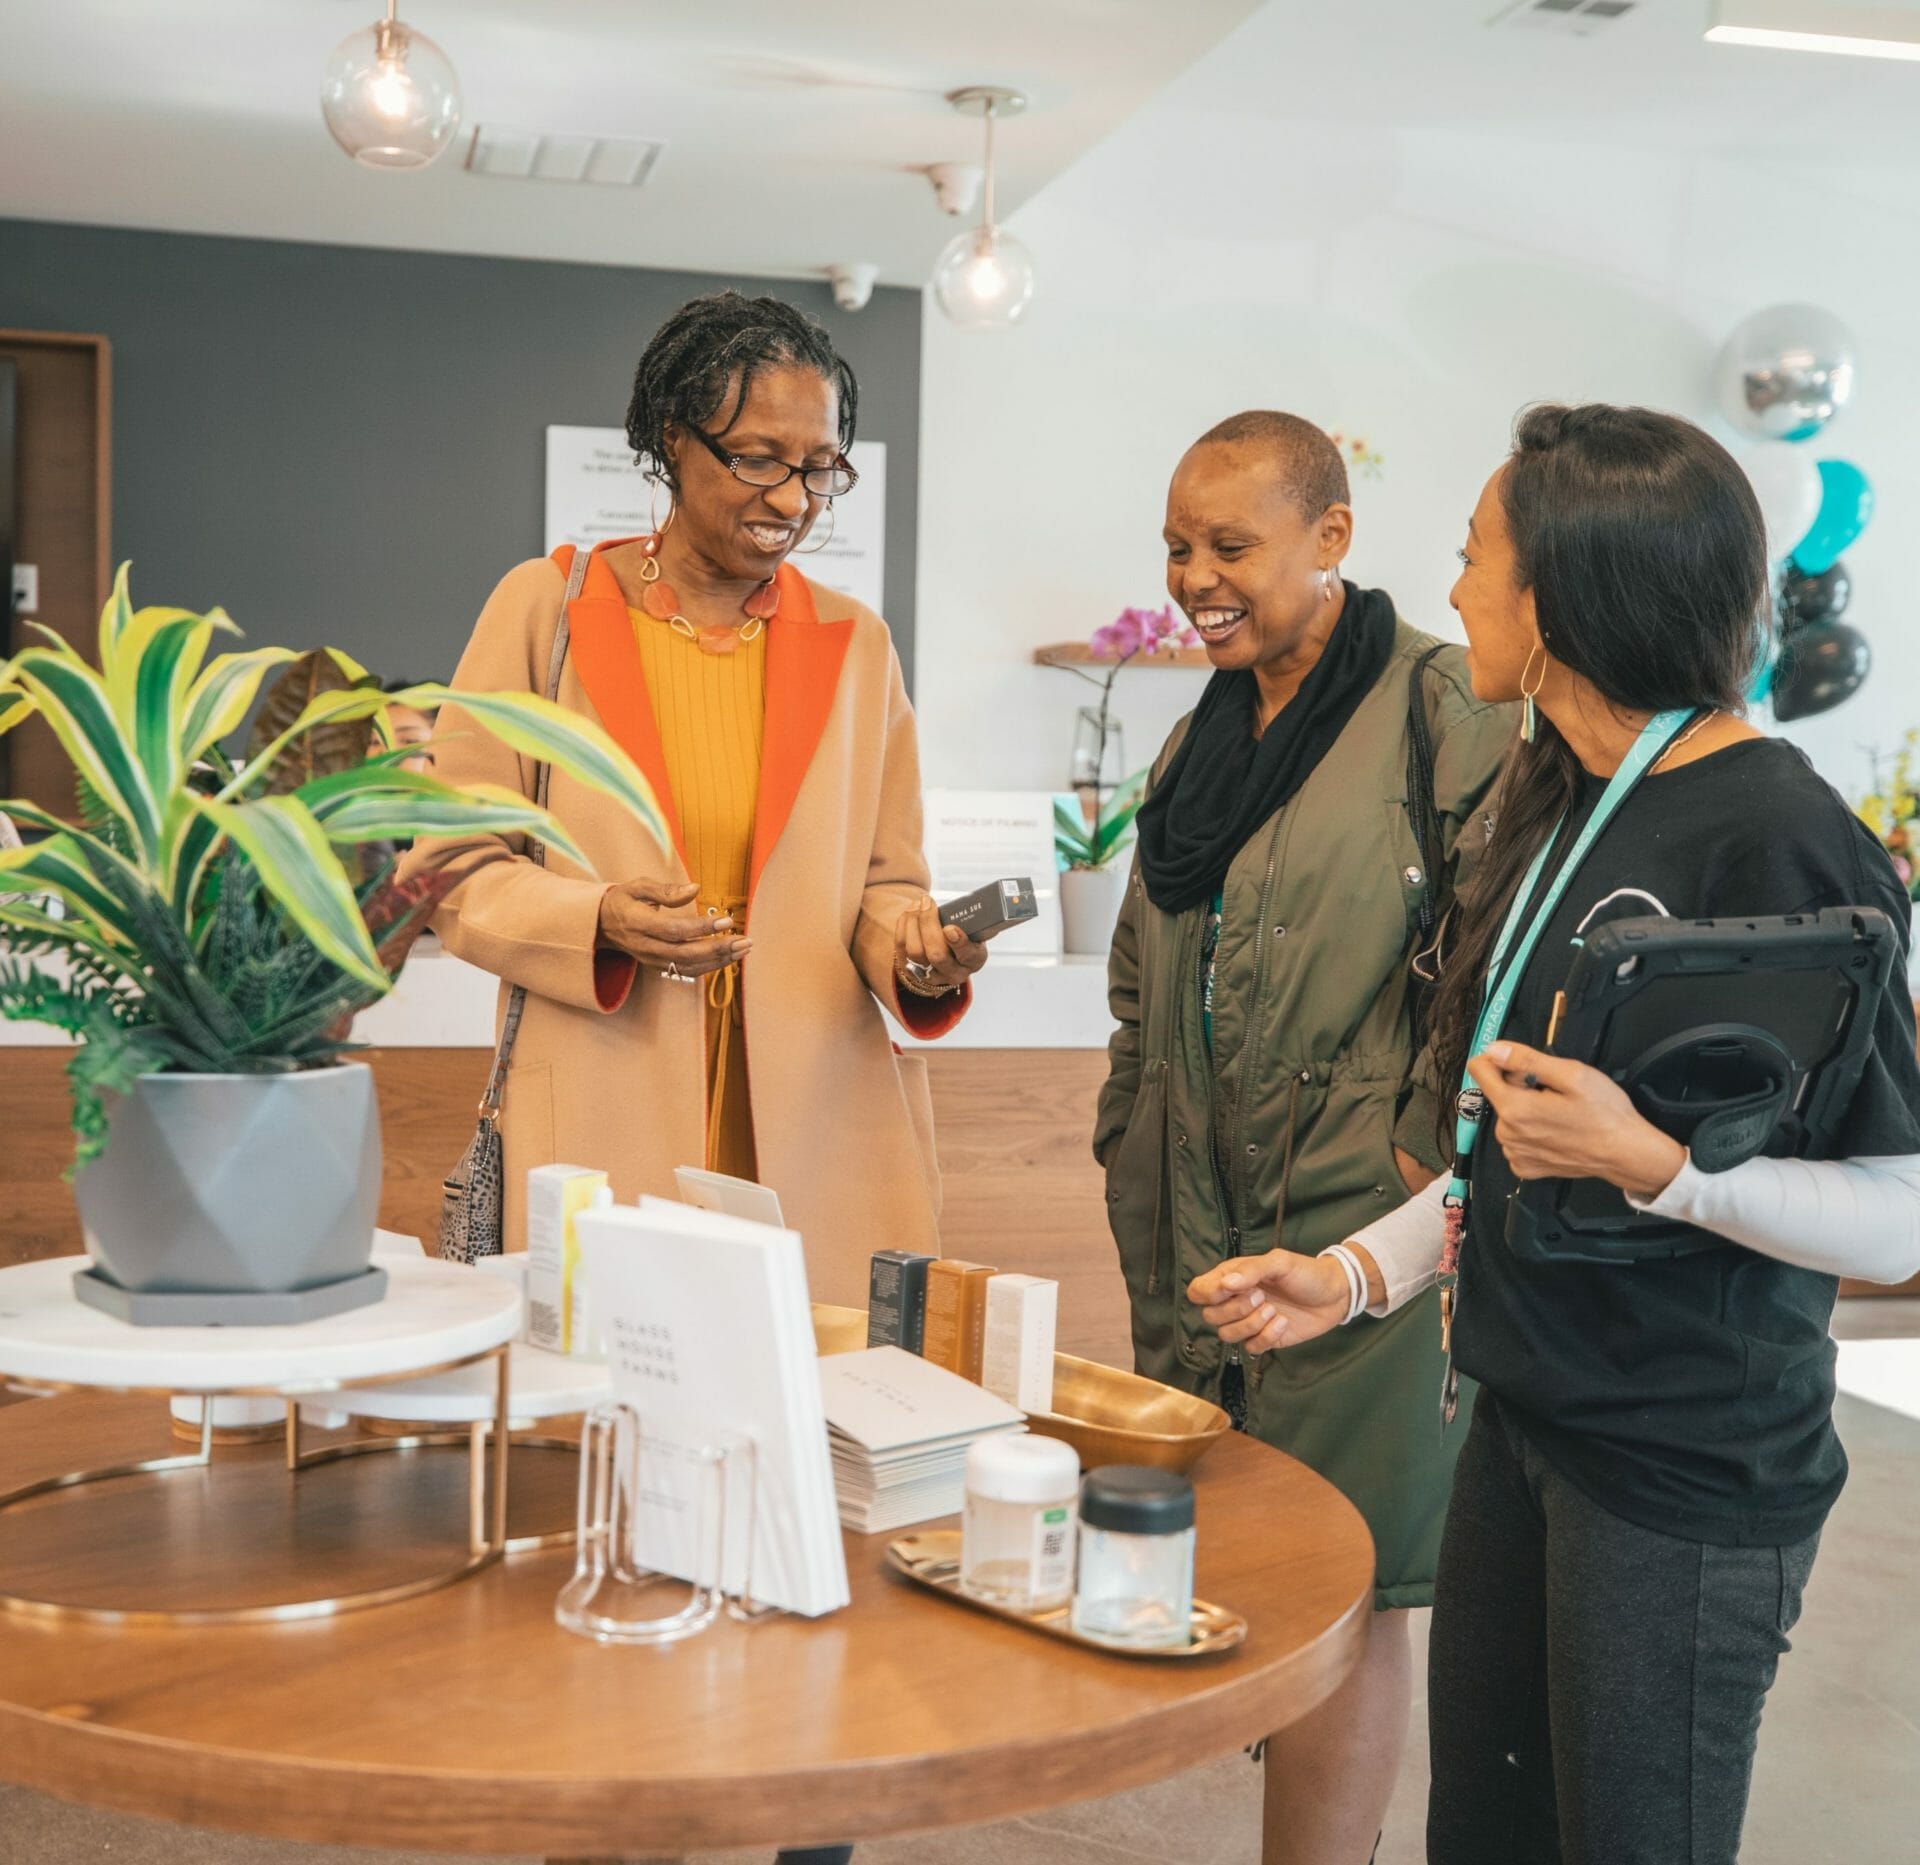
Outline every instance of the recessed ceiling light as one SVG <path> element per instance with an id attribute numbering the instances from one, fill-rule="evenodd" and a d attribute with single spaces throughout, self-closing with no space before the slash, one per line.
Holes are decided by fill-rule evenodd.
<path id="1" fill-rule="evenodd" d="M 1920 62 L 1920 13 L 1883 7 L 1820 3 L 1816 0 L 1717 0 L 1714 22 L 1704 36 L 1713 43 Z"/>

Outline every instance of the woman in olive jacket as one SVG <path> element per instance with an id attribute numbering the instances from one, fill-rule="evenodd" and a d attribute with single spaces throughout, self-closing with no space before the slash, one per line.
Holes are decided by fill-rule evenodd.
<path id="1" fill-rule="evenodd" d="M 1223 1259 L 1274 1245 L 1315 1254 L 1406 1197 L 1439 1170 L 1434 1103 L 1416 1067 L 1409 963 L 1486 841 L 1486 800 L 1513 733 L 1513 710 L 1473 700 L 1462 653 L 1400 622 L 1388 597 L 1340 579 L 1353 528 L 1343 459 L 1324 433 L 1293 416 L 1255 411 L 1220 423 L 1185 455 L 1173 479 L 1167 510 L 1168 590 L 1201 634 L 1216 670 L 1195 712 L 1175 730 L 1153 771 L 1133 876 L 1112 945 L 1110 1075 L 1100 1097 L 1094 1150 L 1106 1169 L 1109 1216 L 1129 1290 L 1137 1370 L 1221 1403 L 1251 1435 L 1301 1458 L 1342 1489 L 1365 1515 L 1377 1549 L 1376 1618 L 1365 1657 L 1334 1699 L 1267 1745 L 1266 1861 L 1365 1865 L 1391 1793 L 1412 1695 L 1406 1608 L 1430 1604 L 1439 1533 L 1464 1416 L 1436 1443 L 1441 1360 L 1432 1294 L 1382 1322 L 1362 1321 L 1292 1353 L 1251 1360 L 1224 1346 L 1183 1296 L 1189 1281 Z M 1417 719 L 1425 755 L 1410 758 Z"/>

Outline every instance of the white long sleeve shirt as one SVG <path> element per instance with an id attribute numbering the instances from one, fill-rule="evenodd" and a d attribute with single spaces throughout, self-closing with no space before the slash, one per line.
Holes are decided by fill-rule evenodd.
<path id="1" fill-rule="evenodd" d="M 1775 1259 L 1819 1272 L 1881 1283 L 1897 1283 L 1920 1272 L 1920 1154 L 1835 1161 L 1755 1158 L 1720 1174 L 1707 1174 L 1688 1161 L 1668 1186 L 1652 1200 L 1628 1199 L 1635 1209 L 1691 1224 Z M 1386 1298 L 1366 1312 L 1377 1317 L 1392 1313 L 1434 1282 L 1444 1237 L 1444 1176 L 1354 1236 L 1380 1266 Z"/>

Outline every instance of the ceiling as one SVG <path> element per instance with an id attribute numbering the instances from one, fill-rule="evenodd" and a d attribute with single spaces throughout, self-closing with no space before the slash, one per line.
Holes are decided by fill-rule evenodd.
<path id="1" fill-rule="evenodd" d="M 319 76 L 332 46 L 382 10 L 375 0 L 10 0 L 0 44 L 0 215 L 279 238 L 798 277 L 840 262 L 874 262 L 886 282 L 919 285 L 954 230 L 917 169 L 939 159 L 979 159 L 980 128 L 943 104 L 947 90 L 982 81 L 1025 89 L 1033 107 L 1001 131 L 1002 204 L 1009 210 L 1058 174 L 1248 15 L 1258 0 L 609 0 L 405 0 L 400 16 L 442 45 L 461 76 L 465 122 L 666 140 L 666 151 L 639 190 L 477 177 L 460 167 L 461 138 L 431 169 L 407 175 L 362 170 L 332 145 L 318 113 Z"/>
<path id="2" fill-rule="evenodd" d="M 1625 155 L 1667 150 L 1859 169 L 1920 167 L 1920 66 L 1910 63 L 1709 44 L 1704 38 L 1712 0 L 1638 0 L 1630 12 L 1586 37 L 1501 20 L 1514 0 L 1272 0 L 1176 86 L 1169 101 L 1212 117 L 1228 113 L 1324 124 L 1363 152 L 1371 132 L 1407 128 L 1542 136 L 1613 144 Z M 1879 8 L 1920 17 L 1920 0 L 1875 0 Z M 1802 0 L 1809 21 L 1834 10 L 1825 0 Z"/>

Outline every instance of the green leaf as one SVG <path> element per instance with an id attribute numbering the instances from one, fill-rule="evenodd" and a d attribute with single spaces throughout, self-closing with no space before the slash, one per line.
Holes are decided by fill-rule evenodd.
<path id="1" fill-rule="evenodd" d="M 1134 821 L 1141 806 L 1136 798 L 1117 811 L 1110 810 L 1102 815 L 1094 836 L 1095 854 L 1103 864 L 1119 845 Z"/>
<path id="2" fill-rule="evenodd" d="M 161 839 L 161 813 L 146 773 L 113 710 L 103 678 L 80 661 L 47 648 L 27 648 L 10 665 L 14 681 L 32 697 L 80 776 L 93 787 L 105 804 L 127 824 L 134 846 L 150 858 L 158 852 Z"/>
<path id="3" fill-rule="evenodd" d="M 130 730 L 138 757 L 157 799 L 172 801 L 186 778 L 185 730 L 191 690 L 217 626 L 232 632 L 232 623 L 184 611 L 141 610 L 121 645 L 121 662 L 108 689 L 124 726 Z"/>
<path id="4" fill-rule="evenodd" d="M 670 848 L 672 837 L 651 785 L 629 756 L 596 721 L 537 695 L 457 691 L 438 684 L 418 686 L 387 697 L 389 703 L 430 711 L 452 705 L 482 723 L 514 751 L 566 771 L 573 779 L 622 803 L 658 843 Z"/>
<path id="5" fill-rule="evenodd" d="M 35 703 L 25 693 L 0 685 L 0 736 L 34 716 L 36 711 Z M 6 666 L 0 666 L 0 681 L 4 681 L 10 672 Z"/>
<path id="6" fill-rule="evenodd" d="M 1056 799 L 1054 805 L 1054 831 L 1056 855 L 1070 867 L 1090 865 L 1093 859 L 1093 848 L 1089 832 L 1080 810 Z"/>
<path id="7" fill-rule="evenodd" d="M 266 889 L 305 938 L 339 968 L 385 994 L 391 982 L 379 964 L 348 879 L 309 808 L 290 795 L 240 804 L 198 797 L 196 807 L 216 823 L 249 860 Z"/>
<path id="8" fill-rule="evenodd" d="M 16 849 L 0 850 L 0 875 L 10 875 L 62 900 L 70 910 L 81 915 L 86 926 L 104 945 L 126 936 L 127 930 L 117 899 L 99 880 L 82 852 L 88 839 L 64 831 L 40 842 Z"/>
<path id="9" fill-rule="evenodd" d="M 189 764 L 203 757 L 211 746 L 237 728 L 252 705 L 262 679 L 270 668 L 287 665 L 300 657 L 290 648 L 272 647 L 217 656 L 195 682 L 190 692 L 187 722 L 183 732 L 183 755 Z"/>
<path id="10" fill-rule="evenodd" d="M 588 860 L 557 820 L 516 792 L 499 786 L 472 786 L 462 790 L 417 773 L 386 773 L 386 782 L 374 782 L 341 791 L 316 803 L 311 793 L 322 785 L 307 785 L 298 795 L 311 806 L 331 842 L 345 843 L 486 834 L 530 833 L 586 868 Z M 404 787 L 391 781 L 395 776 L 414 780 Z"/>
<path id="11" fill-rule="evenodd" d="M 111 595 L 102 612 L 99 628 L 99 660 L 103 670 L 110 671 L 117 659 L 119 641 L 133 621 L 133 611 L 130 599 L 130 561 L 123 561 L 118 567 Z"/>

